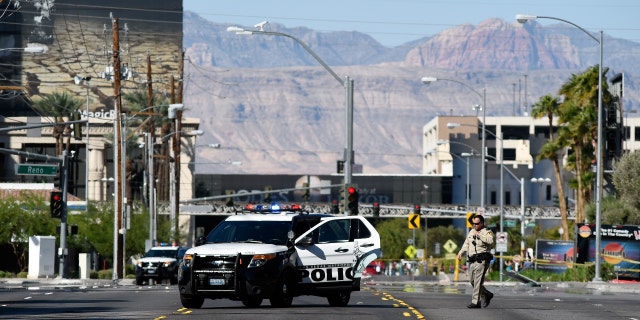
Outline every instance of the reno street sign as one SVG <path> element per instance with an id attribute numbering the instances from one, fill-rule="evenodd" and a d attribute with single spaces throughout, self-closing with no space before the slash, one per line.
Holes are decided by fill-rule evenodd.
<path id="1" fill-rule="evenodd" d="M 56 176 L 57 174 L 58 165 L 42 164 L 16 164 L 15 169 L 17 175 L 37 175 Z"/>

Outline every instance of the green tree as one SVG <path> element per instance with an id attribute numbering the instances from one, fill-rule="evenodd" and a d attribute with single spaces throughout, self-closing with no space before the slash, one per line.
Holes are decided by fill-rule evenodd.
<path id="1" fill-rule="evenodd" d="M 602 222 L 606 224 L 627 224 L 636 225 L 640 224 L 640 152 L 635 151 L 633 152 L 624 154 L 619 160 L 614 163 L 614 172 L 612 178 L 615 189 L 617 193 L 617 197 L 609 196 L 604 198 L 601 204 L 602 208 Z M 591 205 L 588 212 L 590 222 L 595 220 L 595 207 Z"/>
<path id="2" fill-rule="evenodd" d="M 559 98 L 546 95 L 541 98 L 538 102 L 533 105 L 532 112 L 532 117 L 537 118 L 547 117 L 549 128 L 549 140 L 543 145 L 538 154 L 538 160 L 545 159 L 550 160 L 553 164 L 556 185 L 558 192 L 559 203 L 561 216 L 561 226 L 568 231 L 568 211 L 565 199 L 564 184 L 561 171 L 561 167 L 559 159 L 564 153 L 565 146 L 558 140 L 554 138 L 554 131 L 553 118 L 559 114 Z M 563 240 L 568 240 L 568 232 L 563 235 Z"/>
<path id="3" fill-rule="evenodd" d="M 381 248 L 385 259 L 404 259 L 408 258 L 404 252 L 408 245 L 407 239 L 414 239 L 414 233 L 413 229 L 408 229 L 407 224 L 407 219 L 387 219 L 375 226 L 381 237 Z M 436 256 L 434 253 L 434 246 L 436 242 L 442 245 L 449 239 L 453 240 L 456 244 L 461 245 L 464 239 L 464 235 L 463 231 L 452 226 L 440 226 L 432 228 L 428 228 L 427 234 L 428 238 L 427 245 L 428 246 L 426 256 Z M 424 249 L 424 223 L 421 229 L 415 229 L 415 242 L 414 246 L 419 249 Z"/>
<path id="4" fill-rule="evenodd" d="M 634 208 L 640 209 L 640 152 L 634 151 L 623 155 L 614 165 L 613 183 L 616 188 L 619 199 Z"/>
<path id="5" fill-rule="evenodd" d="M 15 199 L 0 199 L 0 221 L 6 221 L 0 225 L 0 244 L 10 245 L 13 249 L 18 268 L 17 272 L 26 271 L 28 266 L 27 262 L 29 243 L 29 237 L 35 235 L 40 235 L 47 236 L 56 234 L 56 226 L 60 221 L 50 217 L 49 207 L 44 198 L 40 195 L 28 192 L 23 192 Z M 2 259 L 10 259 L 10 257 L 5 257 Z"/>
<path id="6" fill-rule="evenodd" d="M 69 243 L 85 252 L 93 248 L 112 265 L 113 260 L 114 220 L 114 207 L 112 202 L 105 202 L 90 206 L 87 214 L 69 215 L 69 223 L 78 225 L 79 234 Z M 126 259 L 131 256 L 141 255 L 145 253 L 145 242 L 149 237 L 149 210 L 136 201 L 132 206 L 130 221 L 130 227 L 127 231 L 125 240 L 126 244 L 125 251 Z M 159 215 L 157 223 L 159 241 L 168 242 L 168 236 L 170 228 L 168 218 Z"/>

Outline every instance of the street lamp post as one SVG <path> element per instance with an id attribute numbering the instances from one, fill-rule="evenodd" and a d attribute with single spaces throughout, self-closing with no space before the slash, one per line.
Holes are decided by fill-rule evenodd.
<path id="1" fill-rule="evenodd" d="M 462 153 L 461 156 L 466 157 L 467 177 L 466 202 L 466 210 L 468 211 L 470 207 L 469 200 L 470 202 L 470 187 L 469 183 L 470 181 L 469 177 L 470 173 L 469 168 L 469 161 L 468 157 L 479 155 L 480 153 L 471 146 L 467 144 L 458 141 L 440 140 L 439 140 L 435 142 L 437 145 L 448 144 L 459 144 L 469 148 L 471 152 L 467 153 Z"/>
<path id="2" fill-rule="evenodd" d="M 453 79 L 440 78 L 432 77 L 422 77 L 421 80 L 423 84 L 427 85 L 433 82 L 441 80 L 454 82 L 462 85 L 466 87 L 479 96 L 480 96 L 483 101 L 482 110 L 482 135 L 481 139 L 482 143 L 481 152 L 481 199 L 480 206 L 483 210 L 485 206 L 486 190 L 486 170 L 485 166 L 486 150 L 486 88 L 483 88 L 482 94 L 467 84 L 463 82 Z"/>
<path id="3" fill-rule="evenodd" d="M 489 157 L 500 163 L 500 232 L 503 233 L 504 211 L 504 169 L 516 180 L 520 182 L 521 196 L 521 233 L 523 237 L 521 243 L 521 253 L 524 249 L 524 230 L 522 226 L 524 225 L 525 201 L 525 189 L 524 178 L 519 178 L 512 172 L 504 166 L 503 154 L 504 152 L 502 131 L 499 137 L 491 132 L 487 132 L 500 141 L 500 157 L 498 158 L 485 154 L 482 158 Z M 500 254 L 500 280 L 502 283 L 503 277 L 503 258 Z M 460 126 L 465 124 L 453 123 L 448 123 L 447 127 L 451 128 Z M 469 124 L 464 126 L 470 126 Z M 456 142 L 461 144 L 460 142 Z"/>
<path id="4" fill-rule="evenodd" d="M 260 30 L 247 30 L 243 28 L 232 26 L 227 28 L 227 32 L 232 32 L 238 34 L 251 35 L 255 34 L 262 35 L 266 35 L 281 36 L 289 38 L 301 45 L 309 54 L 345 88 L 346 120 L 345 149 L 344 160 L 345 158 L 344 175 L 344 194 L 342 195 L 346 202 L 348 196 L 347 185 L 351 184 L 352 178 L 353 154 L 353 96 L 354 92 L 353 85 L 353 81 L 348 75 L 343 79 L 338 76 L 309 46 L 299 39 L 291 35 L 282 32 L 264 31 L 264 26 L 266 22 L 255 25 Z M 350 214 L 348 207 L 345 202 L 344 209 L 345 216 Z"/>
<path id="5" fill-rule="evenodd" d="M 469 183 L 470 179 L 469 164 L 469 158 L 477 155 L 473 149 L 469 152 L 464 152 L 459 155 L 452 152 L 439 151 L 435 150 L 430 150 L 425 153 L 432 154 L 438 152 L 448 153 L 459 159 L 465 161 L 466 169 L 465 195 L 466 206 L 465 209 L 469 212 L 470 202 L 470 192 Z M 426 200 L 425 198 L 425 202 L 427 202 Z"/>
<path id="6" fill-rule="evenodd" d="M 603 190 L 602 186 L 603 172 L 603 113 L 602 99 L 603 61 L 603 30 L 599 31 L 599 38 L 597 38 L 583 28 L 574 23 L 564 19 L 553 17 L 521 14 L 517 14 L 515 18 L 520 23 L 524 23 L 530 20 L 541 19 L 549 19 L 561 21 L 571 25 L 577 28 L 599 43 L 599 58 L 598 81 L 598 92 L 597 121 L 598 124 L 597 133 L 596 185 L 596 217 L 595 266 L 595 275 L 593 279 L 594 282 L 602 282 L 601 273 L 601 202 Z"/>
<path id="7" fill-rule="evenodd" d="M 173 147 L 171 157 L 175 158 L 170 164 L 170 208 L 171 231 L 170 232 L 172 240 L 177 242 L 179 239 L 179 224 L 178 213 L 179 201 L 178 196 L 179 180 L 178 176 L 180 171 L 179 170 L 180 163 L 178 159 L 180 156 L 180 148 Z M 197 130 L 185 131 L 179 130 L 163 136 L 160 140 L 163 141 L 168 138 L 173 136 L 178 146 L 181 142 L 181 134 L 184 133 L 189 136 L 199 136 L 205 133 L 201 130 Z M 174 105 L 169 106 L 169 113 L 168 117 L 172 120 L 175 115 L 174 112 L 182 106 Z"/>
<path id="8" fill-rule="evenodd" d="M 469 164 L 469 157 L 471 157 L 475 155 L 474 153 L 461 153 L 460 157 L 461 156 L 464 157 L 466 162 L 466 176 L 465 191 L 466 205 L 466 209 L 467 213 L 469 211 L 470 203 L 470 188 L 469 183 L 470 179 Z"/>

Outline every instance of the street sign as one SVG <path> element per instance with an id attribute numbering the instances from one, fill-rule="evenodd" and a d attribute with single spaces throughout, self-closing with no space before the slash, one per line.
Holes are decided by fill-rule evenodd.
<path id="1" fill-rule="evenodd" d="M 17 175 L 39 175 L 52 176 L 56 176 L 57 174 L 58 165 L 42 164 L 15 164 L 15 171 Z"/>
<path id="2" fill-rule="evenodd" d="M 455 242 L 450 239 L 446 241 L 443 246 L 444 250 L 448 253 L 454 253 L 454 252 L 457 248 L 457 246 Z"/>
<path id="3" fill-rule="evenodd" d="M 496 252 L 501 252 L 503 253 L 508 251 L 508 233 L 506 232 L 497 232 L 496 235 Z"/>
<path id="4" fill-rule="evenodd" d="M 417 253 L 417 249 L 414 246 L 410 245 L 404 250 L 404 252 L 409 258 L 413 259 Z"/>
<path id="5" fill-rule="evenodd" d="M 411 229 L 419 229 L 420 227 L 420 215 L 418 214 L 410 214 L 408 217 L 408 228 Z"/>

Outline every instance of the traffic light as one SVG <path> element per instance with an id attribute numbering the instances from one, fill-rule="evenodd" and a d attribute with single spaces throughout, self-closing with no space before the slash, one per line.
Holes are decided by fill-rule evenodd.
<path id="1" fill-rule="evenodd" d="M 230 196 L 226 198 L 226 202 L 225 205 L 229 207 L 233 207 L 234 205 L 233 197 L 231 195 L 235 194 L 235 191 L 233 190 L 226 190 L 225 193 Z"/>
<path id="2" fill-rule="evenodd" d="M 268 185 L 269 186 L 265 186 L 265 191 L 268 192 L 264 194 L 264 202 L 267 203 L 271 203 L 272 199 L 271 194 L 272 186 Z"/>
<path id="3" fill-rule="evenodd" d="M 51 217 L 54 218 L 62 218 L 63 206 L 64 205 L 63 200 L 63 196 L 62 192 L 59 192 L 55 191 L 50 193 L 50 207 Z"/>
<path id="4" fill-rule="evenodd" d="M 339 209 L 339 205 L 337 200 L 333 200 L 332 203 L 332 213 L 335 214 L 339 214 L 340 210 Z"/>
<path id="5" fill-rule="evenodd" d="M 380 215 L 380 207 L 379 202 L 374 202 L 373 205 L 373 216 L 375 217 L 379 217 Z"/>
<path id="6" fill-rule="evenodd" d="M 305 201 L 309 201 L 310 195 L 309 183 L 303 183 L 302 187 L 306 189 L 303 190 L 303 195 L 302 195 L 305 200 Z"/>
<path id="7" fill-rule="evenodd" d="M 75 140 L 82 140 L 82 127 L 80 123 L 74 123 L 73 125 L 72 123 L 73 131 L 73 136 Z M 78 112 L 74 112 L 72 115 L 73 122 L 74 121 L 82 120 L 81 119 L 81 114 Z"/>
<path id="8" fill-rule="evenodd" d="M 414 214 L 416 214 L 420 215 L 421 213 L 421 205 L 419 204 L 414 204 Z"/>
<path id="9" fill-rule="evenodd" d="M 350 213 L 350 215 L 358 215 L 358 201 L 359 195 L 355 186 L 348 186 L 347 189 L 348 196 L 347 201 L 347 207 Z"/>

